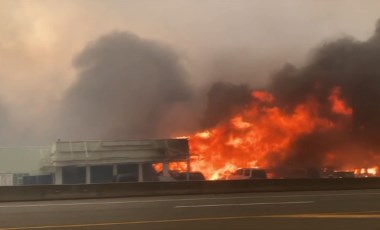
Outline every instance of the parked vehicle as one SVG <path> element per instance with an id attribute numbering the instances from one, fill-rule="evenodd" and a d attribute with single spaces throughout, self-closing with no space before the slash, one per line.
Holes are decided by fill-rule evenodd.
<path id="1" fill-rule="evenodd" d="M 334 172 L 332 177 L 335 178 L 355 178 L 355 175 L 353 171 L 336 171 Z"/>
<path id="2" fill-rule="evenodd" d="M 119 174 L 115 176 L 114 175 L 113 182 L 138 182 L 138 174 L 136 173 L 125 173 L 123 174 Z"/>
<path id="3" fill-rule="evenodd" d="M 182 181 L 187 180 L 187 172 L 182 172 L 174 170 L 170 170 L 168 176 L 163 176 L 163 172 L 162 171 L 157 174 L 158 175 L 159 181 Z M 201 180 L 205 180 L 205 179 L 204 175 L 200 172 L 189 172 L 189 180 L 194 181 Z"/>
<path id="4" fill-rule="evenodd" d="M 200 172 L 189 172 L 189 180 L 194 181 L 201 181 L 205 180 L 205 179 L 204 175 Z M 180 173 L 179 173 L 176 179 L 179 180 L 187 180 L 187 174 L 186 172 L 182 172 Z"/>
<path id="5" fill-rule="evenodd" d="M 265 170 L 257 168 L 242 168 L 237 170 L 227 178 L 229 179 L 227 180 L 244 180 L 261 179 L 267 179 L 267 174 Z"/>

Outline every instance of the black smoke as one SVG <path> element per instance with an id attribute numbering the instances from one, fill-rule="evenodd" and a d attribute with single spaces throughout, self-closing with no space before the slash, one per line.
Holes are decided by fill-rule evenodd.
<path id="1" fill-rule="evenodd" d="M 278 158 L 278 153 L 268 153 L 268 160 L 273 162 L 271 170 L 278 174 L 288 174 L 291 170 L 306 168 L 319 168 L 324 167 L 328 158 L 335 165 L 328 165 L 336 168 L 353 167 L 368 167 L 380 164 L 380 19 L 374 34 L 366 41 L 359 41 L 349 37 L 345 37 L 323 44 L 315 50 L 311 58 L 305 66 L 299 68 L 287 63 L 282 69 L 272 76 L 271 81 L 266 88 L 275 98 L 275 105 L 286 112 L 293 113 L 297 105 L 307 102 L 311 96 L 319 103 L 319 116 L 338 124 L 337 127 L 329 130 L 317 129 L 313 132 L 302 135 L 292 143 L 287 153 Z M 212 126 L 229 119 L 246 106 L 254 102 L 249 92 L 256 88 L 245 85 L 237 85 L 226 83 L 215 83 L 210 89 L 203 122 L 205 126 Z M 341 98 L 354 110 L 351 118 L 337 114 L 331 110 L 331 103 L 328 98 L 337 86 L 341 91 Z"/>
<path id="2" fill-rule="evenodd" d="M 185 132 L 190 130 L 209 128 L 227 120 L 254 102 L 250 93 L 256 88 L 248 84 L 238 85 L 226 82 L 216 82 L 211 85 L 204 101 L 194 103 L 194 91 L 187 81 L 188 74 L 181 64 L 181 57 L 170 48 L 160 43 L 142 39 L 130 33 L 116 32 L 102 37 L 87 46 L 76 58 L 74 64 L 78 72 L 78 79 L 68 91 L 63 103 L 60 117 L 62 136 L 67 139 L 108 138 L 136 138 L 167 137 L 179 130 Z M 325 131 L 320 129 L 301 136 L 290 145 L 289 152 L 282 158 L 277 160 L 274 166 L 277 171 L 285 172 L 289 168 L 321 168 L 331 152 L 338 153 L 333 160 L 336 167 L 345 167 L 353 162 L 362 167 L 380 164 L 367 159 L 380 159 L 375 153 L 380 151 L 380 24 L 379 22 L 374 35 L 366 41 L 359 41 L 349 37 L 341 38 L 331 42 L 325 43 L 315 50 L 312 57 L 304 67 L 297 67 L 287 64 L 275 74 L 265 90 L 273 94 L 276 99 L 274 103 L 284 111 L 292 113 L 298 104 L 306 102 L 311 94 L 320 104 L 319 116 L 340 124 L 339 128 Z M 352 120 L 332 112 L 329 97 L 335 87 L 340 87 L 342 99 L 353 109 Z M 205 104 L 203 116 L 199 119 L 196 110 Z M 275 159 L 277 155 L 268 154 L 268 158 Z"/>
<path id="3" fill-rule="evenodd" d="M 188 75 L 181 64 L 181 57 L 169 47 L 157 42 L 142 39 L 133 34 L 125 32 L 115 32 L 106 35 L 89 44 L 75 59 L 74 65 L 78 73 L 77 80 L 67 92 L 62 104 L 59 122 L 60 129 L 58 133 L 59 137 L 66 139 L 97 139 L 102 138 L 111 139 L 167 137 L 183 123 L 186 117 L 177 116 L 164 128 L 160 127 L 163 120 L 168 124 L 167 118 L 173 110 L 178 112 L 176 108 L 187 109 L 180 104 L 190 102 L 194 93 L 188 82 Z"/>
<path id="4" fill-rule="evenodd" d="M 285 110 L 291 111 L 300 103 L 305 101 L 312 94 L 322 106 L 320 112 L 321 116 L 337 122 L 342 118 L 331 112 L 328 98 L 332 90 L 336 87 L 341 87 L 341 96 L 347 104 L 353 109 L 352 121 L 345 123 L 340 129 L 323 132 L 320 131 L 303 136 L 293 143 L 292 150 L 277 168 L 299 168 L 303 166 L 310 167 L 322 167 L 328 153 L 336 152 L 334 167 L 342 167 L 355 164 L 366 167 L 380 164 L 380 162 L 370 162 L 373 157 L 373 152 L 380 152 L 380 30 L 380 20 L 374 34 L 371 38 L 363 42 L 357 41 L 352 38 L 344 38 L 322 45 L 315 53 L 309 63 L 304 67 L 299 69 L 287 64 L 282 70 L 275 75 L 269 89 L 274 95 L 279 106 Z"/>
<path id="5" fill-rule="evenodd" d="M 380 143 L 380 136 L 375 135 L 380 129 L 380 24 L 380 20 L 373 36 L 368 41 L 360 42 L 350 38 L 344 38 L 328 44 L 323 45 L 316 53 L 310 63 L 305 67 L 299 70 L 290 67 L 286 67 L 276 75 L 270 88 L 271 91 L 283 106 L 293 107 L 301 101 L 304 101 L 309 94 L 316 95 L 321 104 L 327 102 L 328 95 L 334 87 L 339 86 L 344 100 L 353 108 L 353 129 L 355 133 L 366 136 L 363 138 L 372 140 L 374 144 Z"/>

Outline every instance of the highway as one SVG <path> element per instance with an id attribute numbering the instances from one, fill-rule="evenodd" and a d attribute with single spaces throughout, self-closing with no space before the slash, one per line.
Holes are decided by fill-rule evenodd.
<path id="1" fill-rule="evenodd" d="M 0 229 L 5 230 L 40 229 L 68 229 L 72 230 L 81 229 L 103 230 L 130 229 L 178 229 L 182 230 L 191 229 L 284 229 L 343 229 L 347 230 L 380 229 L 380 190 L 346 190 L 340 191 L 286 192 L 230 194 L 216 195 L 197 195 L 175 196 L 143 197 L 107 199 L 25 202 L 8 202 L 0 203 Z"/>

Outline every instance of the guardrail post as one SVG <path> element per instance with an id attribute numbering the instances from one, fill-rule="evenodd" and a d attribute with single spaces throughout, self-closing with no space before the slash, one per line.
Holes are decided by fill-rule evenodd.
<path id="1" fill-rule="evenodd" d="M 57 185 L 61 185 L 62 183 L 62 167 L 56 167 L 55 170 L 54 177 L 55 175 L 54 179 L 54 183 Z"/>
<path id="2" fill-rule="evenodd" d="M 117 165 L 115 164 L 111 166 L 114 168 L 112 168 L 113 170 L 113 176 L 117 176 L 118 172 L 117 171 Z"/>
<path id="3" fill-rule="evenodd" d="M 143 182 L 143 165 L 144 164 L 140 163 L 138 165 L 138 180 L 139 182 Z"/>
<path id="4" fill-rule="evenodd" d="M 163 162 L 163 176 L 169 176 L 169 163 L 167 162 Z"/>
<path id="5" fill-rule="evenodd" d="M 186 180 L 189 181 L 190 179 L 190 172 L 191 168 L 190 163 L 190 156 L 188 153 L 186 161 L 187 165 Z"/>
<path id="6" fill-rule="evenodd" d="M 88 166 L 85 166 L 86 170 L 86 184 L 90 184 L 91 182 L 91 170 L 90 166 L 86 165 Z"/>

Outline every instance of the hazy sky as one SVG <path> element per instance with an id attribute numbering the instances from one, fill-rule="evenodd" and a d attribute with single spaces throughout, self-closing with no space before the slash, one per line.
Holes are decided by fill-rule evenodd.
<path id="1" fill-rule="evenodd" d="M 376 21 L 380 16 L 380 0 L 333 0 L 325 1 L 309 0 L 144 0 L 35 0 L 31 1 L 13 0 L 0 0 L 0 102 L 9 115 L 10 119 L 20 127 L 39 133 L 39 128 L 53 121 L 49 119 L 70 85 L 76 82 L 78 75 L 73 64 L 75 58 L 83 49 L 101 36 L 114 31 L 127 31 L 144 39 L 159 41 L 169 46 L 181 55 L 181 59 L 189 74 L 188 80 L 191 84 L 201 87 L 212 81 L 221 79 L 239 83 L 244 82 L 254 85 L 264 84 L 267 77 L 288 62 L 298 65 L 303 65 L 312 50 L 324 43 L 347 35 L 359 40 L 366 40 L 373 32 Z"/>

